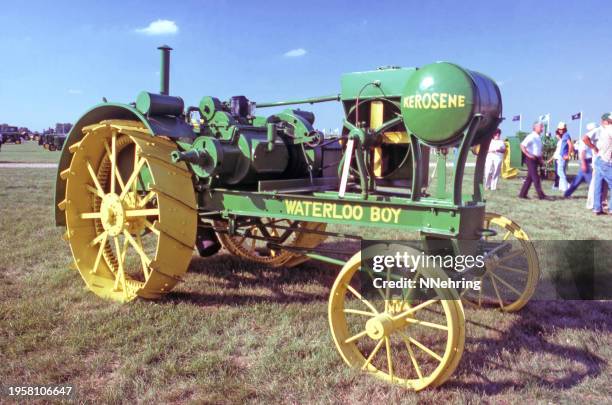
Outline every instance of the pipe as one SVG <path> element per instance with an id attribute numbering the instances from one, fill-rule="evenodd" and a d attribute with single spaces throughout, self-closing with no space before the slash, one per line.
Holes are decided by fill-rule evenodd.
<path id="1" fill-rule="evenodd" d="M 157 48 L 157 49 L 161 50 L 161 59 L 160 82 L 160 94 L 165 95 L 169 95 L 170 66 L 170 51 L 173 49 L 167 45 L 163 45 Z"/>
<path id="2" fill-rule="evenodd" d="M 275 102 L 256 103 L 256 107 L 261 108 L 283 106 L 287 105 L 304 104 L 311 104 L 332 101 L 340 101 L 340 94 L 336 95 L 332 95 L 319 97 L 308 98 L 299 100 L 295 100 Z"/>

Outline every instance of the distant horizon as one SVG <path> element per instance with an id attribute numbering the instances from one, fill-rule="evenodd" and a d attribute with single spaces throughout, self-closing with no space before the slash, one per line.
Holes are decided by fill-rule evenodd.
<path id="1" fill-rule="evenodd" d="M 0 122 L 40 132 L 58 122 L 74 122 L 86 111 L 106 98 L 111 101 L 130 103 L 141 90 L 158 91 L 159 57 L 156 47 L 166 43 L 173 47 L 170 92 L 184 98 L 187 105 L 197 105 L 203 95 L 212 95 L 223 100 L 242 93 L 254 101 L 273 101 L 339 93 L 341 74 L 389 65 L 420 66 L 440 60 L 447 60 L 486 74 L 496 80 L 502 92 L 505 120 L 500 126 L 505 135 L 518 132 L 518 122 L 512 122 L 512 117 L 521 113 L 525 132 L 540 115 L 551 113 L 553 127 L 560 121 L 566 122 L 573 139 L 579 136 L 579 120 L 571 121 L 571 115 L 583 111 L 583 133 L 588 122 L 598 123 L 603 112 L 612 110 L 609 98 L 612 83 L 611 56 L 599 50 L 609 35 L 609 20 L 602 11 L 608 4 L 602 1 L 587 1 L 577 5 L 566 2 L 539 1 L 537 10 L 526 0 L 491 7 L 490 2 L 478 1 L 458 4 L 448 1 L 424 3 L 387 1 L 374 13 L 370 13 L 370 3 L 365 1 L 311 2 L 300 5 L 299 18 L 284 2 L 263 7 L 250 3 L 240 4 L 224 1 L 209 5 L 187 0 L 184 6 L 168 8 L 163 1 L 123 1 L 120 8 L 105 4 L 59 1 L 52 3 L 35 0 L 25 7 L 12 3 L 3 6 L 4 22 L 0 27 L 0 43 L 5 63 L 0 64 Z M 316 113 L 316 128 L 339 129 L 343 116 L 339 103 L 302 107 Z"/>

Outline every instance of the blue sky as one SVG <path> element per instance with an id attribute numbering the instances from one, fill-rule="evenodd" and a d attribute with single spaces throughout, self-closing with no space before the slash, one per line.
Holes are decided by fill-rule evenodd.
<path id="1" fill-rule="evenodd" d="M 159 87 L 159 56 L 156 47 L 165 42 L 173 47 L 171 94 L 182 96 L 188 105 L 196 105 L 204 94 L 224 98 L 241 93 L 258 102 L 338 93 L 341 73 L 371 69 L 385 65 L 418 66 L 441 60 L 451 61 L 493 77 L 501 86 L 506 121 L 501 127 L 507 134 L 518 129 L 511 116 L 522 112 L 525 127 L 539 115 L 550 112 L 555 123 L 561 119 L 569 121 L 571 114 L 583 109 L 586 121 L 597 120 L 603 111 L 612 110 L 612 33 L 609 1 L 497 1 L 310 1 L 306 2 L 206 1 L 54 1 L 4 2 L 0 16 L 0 121 L 39 130 L 58 121 L 73 121 L 104 96 L 113 101 L 131 102 L 140 90 L 156 91 Z M 336 128 L 341 124 L 341 110 L 337 104 L 313 107 L 319 128 Z M 570 123 L 570 132 L 577 133 L 577 121 Z M 151 26 L 157 19 L 168 22 Z"/>

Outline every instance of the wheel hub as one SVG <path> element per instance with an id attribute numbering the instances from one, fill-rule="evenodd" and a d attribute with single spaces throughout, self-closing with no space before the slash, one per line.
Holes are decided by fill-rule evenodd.
<path id="1" fill-rule="evenodd" d="M 125 207 L 118 194 L 110 193 L 103 196 L 100 210 L 101 216 L 101 222 L 104 229 L 108 232 L 110 236 L 117 236 L 123 232 L 127 221 L 126 222 Z"/>
<path id="2" fill-rule="evenodd" d="M 365 327 L 367 334 L 371 339 L 378 340 L 384 337 L 388 337 L 396 328 L 396 327 L 390 315 L 386 313 L 382 313 L 368 320 Z"/>

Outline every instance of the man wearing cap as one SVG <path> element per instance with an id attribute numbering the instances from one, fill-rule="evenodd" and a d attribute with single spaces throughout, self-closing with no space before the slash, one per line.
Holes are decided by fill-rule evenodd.
<path id="1" fill-rule="evenodd" d="M 567 179 L 567 165 L 573 151 L 573 146 L 570 135 L 567 130 L 566 122 L 559 122 L 556 132 L 558 147 L 556 151 L 556 156 L 553 157 L 556 161 L 556 172 L 559 179 L 559 191 L 565 192 L 569 187 L 569 183 Z"/>
<path id="2" fill-rule="evenodd" d="M 593 211 L 596 215 L 600 215 L 604 214 L 602 204 L 602 192 L 605 181 L 609 189 L 612 188 L 612 112 L 601 115 L 601 125 L 598 129 L 598 138 L 596 146 L 593 144 L 589 136 L 583 137 L 583 141 L 592 149 L 595 155 L 594 172 L 594 192 Z M 612 192 L 609 192 L 608 211 L 612 205 Z"/>
<path id="3" fill-rule="evenodd" d="M 582 182 L 589 184 L 589 193 L 591 193 L 592 188 L 592 152 L 590 147 L 588 147 L 584 141 L 579 142 L 578 151 L 580 166 L 580 171 L 568 189 L 565 191 L 564 196 L 566 198 L 570 197 Z M 590 123 L 586 125 L 587 133 L 589 133 L 596 128 L 596 123 Z M 591 205 L 592 203 L 592 194 L 591 196 Z"/>
<path id="4" fill-rule="evenodd" d="M 540 178 L 538 172 L 538 166 L 543 163 L 542 158 L 542 142 L 540 137 L 544 127 L 543 123 L 538 121 L 534 123 L 532 132 L 524 138 L 520 145 L 521 150 L 525 157 L 525 162 L 527 165 L 528 173 L 526 178 L 519 193 L 519 198 L 528 198 L 527 195 L 532 183 L 540 200 L 548 198 L 542 190 Z"/>

